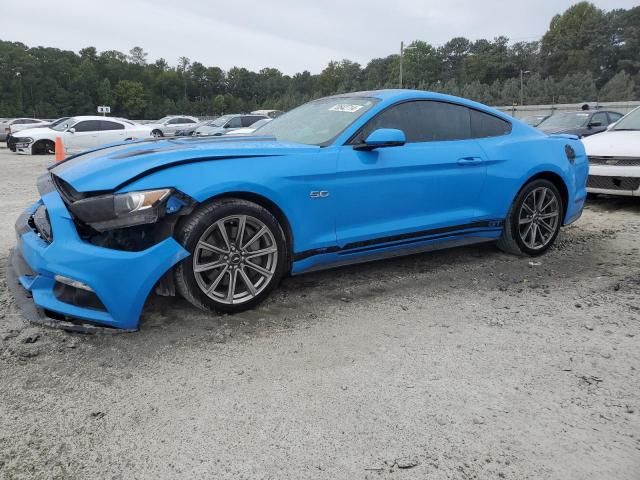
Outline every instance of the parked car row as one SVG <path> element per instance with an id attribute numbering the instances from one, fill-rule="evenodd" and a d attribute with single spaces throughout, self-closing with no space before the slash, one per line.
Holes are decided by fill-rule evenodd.
<path id="1" fill-rule="evenodd" d="M 6 141 L 7 137 L 13 132 L 16 132 L 22 130 L 39 126 L 46 126 L 50 124 L 50 122 L 46 120 L 35 119 L 31 118 L 16 118 L 12 119 L 4 119 L 0 124 L 0 141 Z"/>
<path id="2" fill-rule="evenodd" d="M 61 138 L 65 149 L 65 153 L 69 154 L 78 153 L 105 144 L 152 137 L 151 128 L 125 119 L 109 117 L 93 116 L 80 116 L 59 119 L 47 126 L 22 130 L 11 134 L 8 144 L 9 148 L 19 154 L 50 154 L 55 153 L 55 144 L 56 138 Z"/>
<path id="3" fill-rule="evenodd" d="M 0 139 L 5 141 L 10 150 L 20 154 L 55 154 L 55 142 L 58 137 L 62 139 L 66 154 L 76 153 L 105 144 L 137 139 L 179 136 L 218 136 L 232 133 L 237 134 L 251 134 L 257 127 L 256 122 L 266 123 L 272 119 L 269 115 L 276 111 L 264 111 L 267 113 L 226 115 L 213 120 L 199 121 L 196 117 L 184 116 L 167 116 L 155 122 L 143 124 L 120 118 L 93 116 L 64 117 L 53 121 L 21 118 L 7 120 L 0 124 L 3 135 Z"/>

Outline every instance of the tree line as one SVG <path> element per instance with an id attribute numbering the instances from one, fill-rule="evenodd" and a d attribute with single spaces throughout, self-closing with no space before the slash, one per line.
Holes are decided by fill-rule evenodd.
<path id="1" fill-rule="evenodd" d="M 373 59 L 365 66 L 349 60 L 331 61 L 319 75 L 305 71 L 287 76 L 275 68 L 265 68 L 257 72 L 236 66 L 227 71 L 181 56 L 174 67 L 161 58 L 150 64 L 142 47 L 133 47 L 128 54 L 113 50 L 99 52 L 92 46 L 75 52 L 45 47 L 29 47 L 21 43 L 0 40 L 0 117 L 29 116 L 46 118 L 95 113 L 97 105 L 111 105 L 113 114 L 133 118 L 158 118 L 167 114 L 215 115 L 233 112 L 245 112 L 261 108 L 288 110 L 314 98 L 351 91 L 398 87 L 400 56 L 396 54 Z M 631 100 L 640 98 L 640 7 L 605 11 L 588 2 L 580 2 L 553 18 L 547 31 L 539 41 L 523 41 L 512 43 L 504 36 L 473 41 L 457 36 L 438 48 L 420 39 L 409 44 L 403 59 L 404 87 L 430 90 L 458 95 L 492 105 L 514 105 L 520 103 L 522 78 L 525 104 L 540 104 Z"/>

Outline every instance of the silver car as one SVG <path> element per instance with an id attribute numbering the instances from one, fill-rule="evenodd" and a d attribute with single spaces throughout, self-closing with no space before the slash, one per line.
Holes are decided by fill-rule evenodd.
<path id="1" fill-rule="evenodd" d="M 258 121 L 270 118 L 264 115 L 240 114 L 227 114 L 229 115 L 224 115 L 196 129 L 194 133 L 195 136 L 219 136 L 230 132 L 236 129 L 245 128 L 249 127 Z"/>
<path id="2" fill-rule="evenodd" d="M 175 136 L 176 131 L 181 130 L 194 125 L 200 121 L 197 118 L 189 116 L 166 116 L 156 122 L 149 123 L 144 125 L 152 128 L 152 135 L 155 137 Z"/>
<path id="3" fill-rule="evenodd" d="M 9 119 L 2 123 L 0 123 L 0 141 L 6 141 L 7 137 L 13 130 L 14 132 L 22 130 L 29 128 L 34 128 L 38 127 L 47 126 L 51 122 L 42 120 L 30 118 L 16 118 L 14 119 Z"/>

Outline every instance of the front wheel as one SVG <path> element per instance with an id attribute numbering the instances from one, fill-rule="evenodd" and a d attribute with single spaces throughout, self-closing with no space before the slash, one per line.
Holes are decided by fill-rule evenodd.
<path id="1" fill-rule="evenodd" d="M 225 199 L 211 203 L 197 210 L 178 227 L 176 238 L 192 255 L 176 266 L 175 277 L 177 290 L 187 300 L 198 308 L 233 313 L 249 309 L 261 302 L 278 283 L 286 271 L 287 261 L 287 252 L 285 236 L 277 220 L 269 211 L 254 203 L 238 199 Z"/>
<path id="2" fill-rule="evenodd" d="M 538 256 L 542 254 L 552 246 L 558 236 L 562 223 L 562 217 L 564 209 L 561 195 L 555 185 L 548 180 L 538 179 L 527 184 L 518 194 L 507 216 L 502 236 L 498 242 L 498 247 L 505 252 L 520 255 Z"/>
<path id="3" fill-rule="evenodd" d="M 160 138 L 164 136 L 162 132 L 162 131 L 156 129 L 151 132 L 152 137 L 156 138 Z"/>

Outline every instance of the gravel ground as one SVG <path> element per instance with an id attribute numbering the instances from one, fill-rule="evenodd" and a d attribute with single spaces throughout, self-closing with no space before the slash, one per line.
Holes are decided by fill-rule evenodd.
<path id="1" fill-rule="evenodd" d="M 36 198 L 35 180 L 51 159 L 13 156 L 2 148 L 0 190 L 0 477 L 4 479 L 254 478 L 329 479 L 630 479 L 640 479 L 640 244 L 640 200 L 599 198 L 591 202 L 579 223 L 563 230 L 556 249 L 536 260 L 506 256 L 490 244 L 404 258 L 287 279 L 267 303 L 256 310 L 235 317 L 203 314 L 180 299 L 150 298 L 139 333 L 110 336 L 74 335 L 24 324 L 7 290 L 4 274 L 8 249 L 14 244 L 13 221 L 26 204 Z"/>

